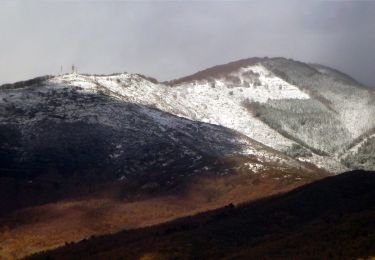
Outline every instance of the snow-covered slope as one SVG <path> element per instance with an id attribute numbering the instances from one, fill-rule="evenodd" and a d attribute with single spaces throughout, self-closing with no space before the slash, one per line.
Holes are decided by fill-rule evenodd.
<path id="1" fill-rule="evenodd" d="M 125 74 L 101 77 L 70 74 L 41 81 L 31 86 L 0 90 L 0 125 L 2 129 L 1 144 L 2 152 L 18 155 L 11 159 L 18 162 L 39 163 L 37 157 L 46 151 L 47 163 L 58 163 L 65 158 L 71 160 L 76 156 L 81 157 L 82 162 L 77 161 L 77 167 L 83 167 L 85 163 L 102 165 L 117 165 L 115 170 L 122 174 L 137 171 L 147 171 L 159 168 L 163 171 L 171 170 L 187 171 L 198 166 L 203 167 L 208 158 L 219 158 L 237 155 L 254 158 L 259 162 L 270 164 L 275 163 L 292 167 L 304 167 L 297 161 L 270 149 L 240 133 L 221 126 L 198 121 L 210 121 L 206 120 L 193 121 L 188 119 L 203 119 L 192 116 L 196 112 L 190 110 L 191 102 L 178 107 L 178 100 L 171 102 L 175 98 L 168 93 L 171 88 L 165 85 L 156 85 L 137 75 Z M 86 161 L 85 154 L 95 153 L 96 162 Z M 4 160 L 4 163 L 11 164 L 11 160 Z M 171 164 L 175 164 L 171 169 L 167 169 Z M 186 118 L 175 116 L 183 114 Z"/>
<path id="2" fill-rule="evenodd" d="M 173 87 L 188 87 L 192 84 L 198 85 L 204 83 L 216 86 L 215 82 L 219 79 L 228 90 L 228 94 L 234 96 L 235 101 L 243 102 L 244 97 L 247 105 L 252 115 L 245 117 L 252 122 L 259 121 L 263 123 L 262 127 L 257 126 L 252 133 L 244 132 L 245 127 L 241 126 L 236 129 L 267 145 L 279 150 L 288 152 L 298 144 L 312 151 L 312 156 L 300 160 L 307 160 L 332 171 L 339 172 L 344 169 L 341 156 L 354 140 L 365 137 L 375 126 L 375 91 L 365 87 L 350 77 L 336 70 L 320 65 L 311 65 L 283 58 L 252 58 L 213 67 L 190 76 L 170 82 Z M 243 87 L 245 81 L 245 86 L 254 87 L 244 94 L 236 92 L 236 87 Z M 218 113 L 223 113 L 223 109 L 217 108 Z M 261 91 L 253 91 L 260 86 Z M 247 75 L 242 72 L 251 71 Z"/>
<path id="3" fill-rule="evenodd" d="M 271 129 L 263 122 L 250 114 L 243 103 L 247 100 L 265 102 L 271 99 L 309 99 L 308 95 L 292 85 L 279 78 L 272 75 L 263 67 L 259 65 L 245 68 L 226 77 L 218 78 L 213 81 L 197 81 L 180 84 L 172 87 L 164 84 L 155 84 L 139 76 L 126 74 L 102 77 L 94 76 L 68 75 L 54 78 L 51 82 L 58 84 L 70 83 L 68 84 L 81 87 L 86 91 L 91 91 L 96 88 L 100 88 L 109 95 L 130 102 L 154 107 L 170 113 L 197 121 L 220 125 L 236 130 L 266 145 L 280 150 L 289 146 L 292 142 L 275 131 Z M 259 74 L 259 81 L 254 81 L 258 79 Z"/>
<path id="4" fill-rule="evenodd" d="M 308 65 L 300 62 L 279 58 L 275 59 L 269 59 L 264 61 L 265 66 L 275 73 L 286 79 L 290 82 L 297 85 L 315 99 L 319 101 L 324 105 L 332 109 L 336 114 L 342 125 L 350 132 L 351 138 L 355 138 L 375 127 L 375 91 L 365 87 L 348 76 L 333 69 L 319 65 Z M 344 141 L 350 142 L 348 139 Z"/>

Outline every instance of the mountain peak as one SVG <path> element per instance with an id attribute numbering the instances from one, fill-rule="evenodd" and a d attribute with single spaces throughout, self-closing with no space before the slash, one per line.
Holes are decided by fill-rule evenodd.
<path id="1" fill-rule="evenodd" d="M 279 76 L 283 77 L 285 75 L 281 71 L 281 67 L 286 67 L 304 75 L 320 74 L 330 76 L 347 84 L 355 85 L 361 87 L 365 86 L 348 75 L 340 71 L 324 65 L 313 63 L 306 63 L 282 57 L 252 57 L 230 62 L 225 64 L 217 65 L 200 71 L 191 75 L 176 79 L 164 82 L 169 85 L 174 85 L 186 82 L 194 81 L 207 80 L 214 78 L 221 77 L 232 73 L 242 68 L 258 64 L 261 64 Z"/>

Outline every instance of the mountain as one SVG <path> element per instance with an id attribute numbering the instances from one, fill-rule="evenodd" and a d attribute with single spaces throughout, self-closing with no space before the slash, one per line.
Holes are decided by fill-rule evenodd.
<path id="1" fill-rule="evenodd" d="M 67 87 L 76 87 L 89 92 L 91 91 L 133 104 L 148 106 L 181 117 L 196 121 L 223 126 L 237 131 L 265 145 L 314 164 L 333 172 L 339 172 L 349 168 L 357 168 L 372 169 L 374 159 L 370 154 L 356 153 L 366 149 L 351 149 L 356 145 L 367 141 L 373 147 L 375 128 L 375 92 L 342 73 L 324 66 L 299 62 L 282 58 L 251 58 L 207 69 L 190 76 L 168 82 L 159 83 L 154 79 L 145 77 L 141 75 L 117 74 L 107 76 L 69 75 L 59 76 L 48 80 L 54 84 Z"/>
<path id="2" fill-rule="evenodd" d="M 135 230 L 124 231 L 118 234 L 96 237 L 63 247 L 53 251 L 44 252 L 33 256 L 27 259 L 67 259 L 73 256 L 78 259 L 244 259 L 369 259 L 375 255 L 375 226 L 373 220 L 375 216 L 375 172 L 362 172 L 358 171 L 327 178 L 299 188 L 284 194 L 261 200 L 236 206 L 231 203 L 223 208 L 177 220 L 157 226 Z"/>
<path id="3" fill-rule="evenodd" d="M 82 121 L 113 126 L 114 122 L 108 122 L 109 111 L 99 111 L 105 115 L 100 116 L 94 115 L 97 111 L 81 112 L 87 103 L 102 103 L 105 98 L 125 102 L 134 107 L 141 106 L 156 109 L 169 114 L 199 122 L 222 126 L 234 130 L 267 146 L 303 161 L 308 161 L 331 172 L 339 172 L 349 168 L 373 169 L 374 158 L 367 151 L 366 146 L 373 147 L 375 130 L 375 92 L 342 73 L 324 66 L 299 62 L 282 58 L 251 58 L 207 69 L 190 76 L 168 82 L 160 83 L 156 80 L 139 75 L 133 75 L 124 73 L 105 76 L 80 75 L 74 74 L 38 79 L 28 82 L 2 86 L 2 124 L 8 124 L 9 117 L 16 117 L 25 121 L 25 117 L 19 117 L 24 112 L 33 121 L 42 120 L 43 112 L 37 109 L 44 109 L 45 113 L 49 113 L 48 120 L 57 121 Z M 71 98 L 77 98 L 78 107 L 73 107 Z M 87 95 L 97 99 L 89 102 Z M 51 102 L 43 107 L 40 102 Z M 121 117 L 112 120 L 122 121 Z M 44 89 L 37 84 L 46 85 Z"/>
<path id="4" fill-rule="evenodd" d="M 69 241 L 78 241 L 90 236 L 117 232 L 125 227 L 132 229 L 158 224 L 180 217 L 218 208 L 230 203 L 241 203 L 277 194 L 349 169 L 374 169 L 375 123 L 375 93 L 343 73 L 320 65 L 303 63 L 282 58 L 252 58 L 213 67 L 190 76 L 164 83 L 139 74 L 123 73 L 108 75 L 69 74 L 36 78 L 31 80 L 0 86 L 0 240 L 4 246 L 0 248 L 0 255 L 18 258 L 42 250 L 58 247 Z"/>

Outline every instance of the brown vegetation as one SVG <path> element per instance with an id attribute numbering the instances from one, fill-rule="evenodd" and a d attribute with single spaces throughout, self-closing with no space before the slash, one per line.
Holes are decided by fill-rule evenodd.
<path id="1" fill-rule="evenodd" d="M 238 69 L 245 66 L 253 65 L 262 60 L 262 58 L 259 58 L 256 57 L 252 58 L 244 59 L 233 62 L 227 63 L 228 64 L 219 65 L 203 70 L 189 76 L 184 77 L 179 79 L 171 80 L 173 81 L 163 82 L 171 86 L 176 85 L 185 82 L 187 82 L 197 80 L 202 80 L 212 78 L 212 77 L 223 76 L 237 70 Z"/>
<path id="2" fill-rule="evenodd" d="M 183 218 L 162 225 L 119 233 L 115 235 L 99 237 L 73 244 L 56 250 L 35 255 L 30 259 L 65 259 L 73 256 L 78 259 L 371 259 L 375 254 L 375 196 L 375 177 L 374 172 L 353 172 L 332 177 L 296 189 L 288 193 L 237 206 L 230 204 L 223 208 L 200 214 L 196 216 Z"/>
<path id="3" fill-rule="evenodd" d="M 232 203 L 236 204 L 257 199 L 274 194 L 287 191 L 295 187 L 323 176 L 319 174 L 301 178 L 298 172 L 286 172 L 272 170 L 272 172 L 253 173 L 249 172 L 231 172 L 223 177 L 208 172 L 192 178 L 186 186 L 178 192 L 174 191 L 169 193 L 133 196 L 125 199 L 119 196 L 120 191 L 124 188 L 122 182 L 109 184 L 100 192 L 78 199 L 66 200 L 16 211 L 0 220 L 0 256 L 11 259 L 25 256 L 36 252 L 61 246 L 68 242 L 77 241 L 93 236 L 117 232 L 123 230 L 155 225 L 181 217 L 217 208 Z"/>

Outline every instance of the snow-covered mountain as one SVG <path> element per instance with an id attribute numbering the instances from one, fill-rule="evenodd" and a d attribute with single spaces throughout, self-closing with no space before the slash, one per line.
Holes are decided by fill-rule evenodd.
<path id="1" fill-rule="evenodd" d="M 336 173 L 349 168 L 374 169 L 375 99 L 374 91 L 366 88 L 348 76 L 337 71 L 320 65 L 302 63 L 282 58 L 252 58 L 214 67 L 184 78 L 162 83 L 138 74 L 88 75 L 70 74 L 41 78 L 29 81 L 0 86 L 0 116 L 2 165 L 15 163 L 19 165 L 30 163 L 73 164 L 80 167 L 85 164 L 102 164 L 112 165 L 117 159 L 116 171 L 122 174 L 161 167 L 162 172 L 167 165 L 172 165 L 177 161 L 181 171 L 193 169 L 197 165 L 204 168 L 203 158 L 214 158 L 232 155 L 255 155 L 258 159 L 265 158 L 271 162 L 282 160 L 296 166 L 298 162 L 309 162 L 321 168 Z M 137 158 L 137 163 L 130 163 L 132 158 Z M 46 158 L 41 154 L 49 154 L 52 158 Z M 60 149 L 53 148 L 62 142 Z"/>
<path id="2" fill-rule="evenodd" d="M 76 73 L 42 77 L 22 82 L 0 86 L 0 231 L 0 240 L 4 240 L 7 246 L 0 248 L 0 255 L 5 255 L 22 257 L 34 252 L 63 245 L 67 241 L 76 241 L 92 235 L 100 235 L 126 228 L 142 227 L 207 210 L 274 195 L 348 169 L 375 169 L 375 93 L 341 72 L 320 65 L 303 63 L 281 58 L 252 58 L 217 66 L 177 80 L 162 82 L 138 74 L 86 75 Z"/>

